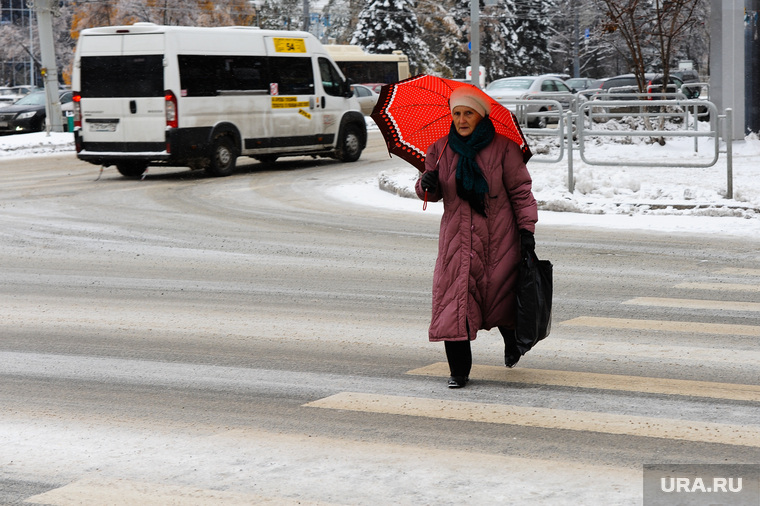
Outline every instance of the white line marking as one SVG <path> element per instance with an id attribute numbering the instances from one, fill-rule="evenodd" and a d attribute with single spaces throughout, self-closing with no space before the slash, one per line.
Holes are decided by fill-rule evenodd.
<path id="1" fill-rule="evenodd" d="M 760 292 L 760 284 L 755 284 L 751 285 L 747 284 L 717 283 L 694 283 L 688 282 L 686 283 L 682 283 L 675 285 L 675 288 L 701 290 L 745 292 Z"/>
<path id="2" fill-rule="evenodd" d="M 760 385 L 750 385 L 635 376 L 554 370 L 548 370 L 524 368 L 508 369 L 498 366 L 474 365 L 470 376 L 486 380 L 525 384 L 534 384 L 621 391 L 708 398 L 727 399 L 760 403 Z M 441 362 L 409 371 L 406 374 L 428 376 L 445 377 L 449 375 L 448 363 Z"/>
<path id="3" fill-rule="evenodd" d="M 685 299 L 658 298 L 650 297 L 639 297 L 623 302 L 623 304 L 647 306 L 698 309 L 714 309 L 730 311 L 747 311 L 760 312 L 760 303 L 729 301 L 719 301 L 707 300 Z"/>
<path id="4" fill-rule="evenodd" d="M 667 321 L 593 317 L 579 317 L 561 322 L 562 325 L 577 326 L 598 327 L 677 332 L 705 334 L 728 335 L 760 336 L 760 326 L 729 324 L 716 324 L 697 322 Z"/>
<path id="5" fill-rule="evenodd" d="M 304 405 L 311 407 L 341 410 L 477 422 L 622 435 L 755 447 L 760 447 L 760 427 L 724 424 L 604 413 L 470 402 L 349 392 L 342 392 Z"/>
<path id="6" fill-rule="evenodd" d="M 306 502 L 282 497 L 265 497 L 260 495 L 204 489 L 194 486 L 169 485 L 141 482 L 123 479 L 112 479 L 101 477 L 94 477 L 80 480 L 59 488 L 29 498 L 24 502 L 60 506 L 75 506 L 83 504 L 138 504 L 142 506 L 163 506 L 173 504 L 188 506 L 228 505 L 233 506 L 245 504 L 294 506 L 299 504 L 324 505 L 329 503 Z"/>
<path id="7" fill-rule="evenodd" d="M 740 268 L 725 268 L 717 271 L 718 274 L 745 275 L 748 276 L 760 276 L 760 269 Z"/>

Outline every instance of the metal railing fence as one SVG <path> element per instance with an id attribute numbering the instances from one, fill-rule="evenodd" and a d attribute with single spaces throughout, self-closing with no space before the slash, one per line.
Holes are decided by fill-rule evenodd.
<path id="1" fill-rule="evenodd" d="M 590 93 L 579 92 L 567 111 L 557 100 L 547 99 L 514 100 L 501 102 L 514 112 L 525 135 L 534 139 L 540 137 L 556 140 L 558 151 L 556 156 L 534 155 L 530 162 L 545 163 L 560 163 L 567 156 L 568 171 L 567 178 L 568 191 L 574 192 L 573 153 L 576 143 L 581 160 L 588 165 L 610 166 L 665 167 L 710 167 L 716 165 L 722 153 L 726 155 L 727 198 L 733 198 L 733 158 L 731 108 L 721 115 L 714 104 L 707 100 L 686 98 L 685 87 L 707 86 L 703 83 L 691 83 L 672 93 Z M 699 152 L 699 139 L 708 139 L 708 145 L 712 147 L 712 156 L 700 161 L 683 161 L 672 162 L 635 159 L 595 159 L 588 154 L 588 142 L 599 137 L 614 138 L 648 137 L 653 138 L 694 138 L 694 153 Z M 603 129 L 608 120 L 630 118 L 635 123 L 643 125 L 644 129 Z M 547 128 L 528 127 L 539 117 L 546 118 L 550 123 Z M 725 139 L 725 150 L 721 150 L 720 139 Z M 700 129 L 700 123 L 709 127 Z"/>

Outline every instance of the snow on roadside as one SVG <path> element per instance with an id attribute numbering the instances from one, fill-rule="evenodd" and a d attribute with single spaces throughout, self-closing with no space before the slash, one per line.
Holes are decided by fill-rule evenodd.
<path id="1" fill-rule="evenodd" d="M 539 203 L 541 223 L 624 229 L 640 229 L 713 233 L 760 237 L 760 138 L 753 134 L 733 143 L 733 199 L 724 198 L 727 183 L 725 154 L 721 154 L 716 166 L 705 168 L 681 168 L 613 166 L 594 166 L 583 163 L 576 151 L 574 158 L 575 192 L 567 191 L 567 160 L 551 164 L 529 161 L 534 193 Z M 383 171 L 370 181 L 348 181 L 331 191 L 335 198 L 388 209 L 422 212 L 421 203 L 413 192 L 418 170 L 396 157 L 397 167 Z M 688 160 L 703 160 L 712 156 L 711 146 L 700 145 L 699 152 L 694 154 L 692 139 L 672 139 L 664 146 L 633 142 L 629 144 L 601 143 L 595 146 L 594 156 L 617 159 Z M 0 136 L 0 158 L 25 157 L 74 152 L 73 136 L 69 133 L 41 133 Z M 377 125 L 367 116 L 367 126 L 373 135 L 379 135 Z M 430 203 L 427 212 L 441 213 L 440 203 Z"/>
<path id="2" fill-rule="evenodd" d="M 64 152 L 75 152 L 73 133 L 52 133 L 39 132 L 37 133 L 17 134 L 0 136 L 0 158 L 27 157 L 31 155 L 41 155 L 56 154 Z"/>

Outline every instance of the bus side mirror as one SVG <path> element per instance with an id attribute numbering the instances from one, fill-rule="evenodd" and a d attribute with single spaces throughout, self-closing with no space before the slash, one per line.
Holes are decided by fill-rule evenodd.
<path id="1" fill-rule="evenodd" d="M 355 84 L 353 80 L 351 78 L 347 78 L 343 83 L 343 96 L 348 97 L 354 96 L 353 95 L 352 85 Z"/>

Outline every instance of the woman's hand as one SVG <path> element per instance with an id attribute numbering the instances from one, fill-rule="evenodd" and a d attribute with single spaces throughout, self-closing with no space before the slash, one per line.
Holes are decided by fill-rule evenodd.
<path id="1" fill-rule="evenodd" d="M 424 173 L 421 178 L 421 187 L 424 191 L 432 193 L 436 192 L 438 185 L 438 170 Z"/>
<path id="2" fill-rule="evenodd" d="M 535 243 L 534 234 L 526 230 L 523 229 L 519 230 L 521 245 L 521 253 L 522 257 L 535 254 Z"/>

